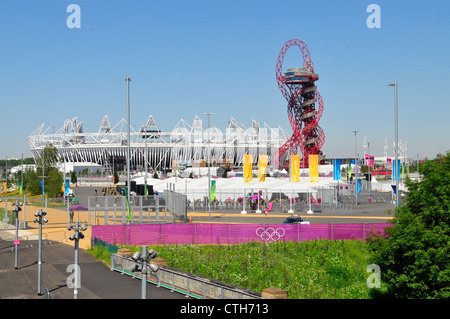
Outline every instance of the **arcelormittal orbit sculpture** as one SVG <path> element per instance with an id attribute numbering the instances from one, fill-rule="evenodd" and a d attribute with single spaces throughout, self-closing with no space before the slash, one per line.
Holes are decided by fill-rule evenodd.
<path id="1" fill-rule="evenodd" d="M 276 77 L 279 88 L 288 102 L 288 116 L 293 132 L 293 134 L 287 142 L 282 145 L 272 159 L 272 165 L 278 166 L 281 158 L 285 152 L 289 150 L 290 154 L 296 154 L 299 148 L 303 156 L 303 163 L 307 167 L 310 154 L 319 154 L 319 161 L 323 160 L 323 154 L 321 150 L 325 140 L 325 135 L 318 123 L 322 115 L 323 109 L 323 101 L 315 83 L 319 78 L 318 74 L 314 74 L 314 68 L 312 60 L 306 44 L 300 40 L 294 39 L 286 42 L 283 46 L 279 54 L 276 67 Z M 284 58 L 287 51 L 292 46 L 298 46 L 301 51 L 303 59 L 303 68 L 291 68 L 283 73 L 282 70 Z M 316 103 L 319 105 L 316 109 Z"/>

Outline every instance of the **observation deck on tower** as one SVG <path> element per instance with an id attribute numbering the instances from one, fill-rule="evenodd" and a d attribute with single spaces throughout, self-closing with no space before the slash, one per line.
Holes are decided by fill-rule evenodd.
<path id="1" fill-rule="evenodd" d="M 283 78 L 285 83 L 288 84 L 298 84 L 316 81 L 319 77 L 319 75 L 317 74 L 312 73 L 310 68 L 290 68 L 284 73 Z"/>

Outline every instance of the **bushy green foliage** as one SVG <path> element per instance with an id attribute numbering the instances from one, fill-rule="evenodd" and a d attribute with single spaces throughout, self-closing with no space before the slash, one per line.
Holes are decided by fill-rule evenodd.
<path id="1" fill-rule="evenodd" d="M 373 263 L 379 264 L 381 272 L 381 280 L 389 286 L 385 297 L 402 298 L 450 298 L 450 203 L 449 199 L 450 191 L 450 151 L 444 156 L 439 154 L 436 160 L 427 160 L 419 170 L 423 177 L 420 181 L 407 180 L 408 193 L 406 199 L 396 212 L 393 221 L 393 226 L 386 231 L 387 236 L 375 237 L 368 241 L 369 248 L 373 253 Z"/>
<path id="2" fill-rule="evenodd" d="M 75 171 L 71 171 L 70 176 L 70 181 L 72 184 L 76 184 L 77 182 L 77 177 Z"/>
<path id="3" fill-rule="evenodd" d="M 101 245 L 97 245 L 87 250 L 87 253 L 101 260 L 105 263 L 109 265 L 110 263 L 110 251 L 105 246 Z"/>

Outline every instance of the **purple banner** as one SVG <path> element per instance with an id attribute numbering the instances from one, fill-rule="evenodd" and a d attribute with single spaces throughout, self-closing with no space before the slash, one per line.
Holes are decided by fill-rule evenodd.
<path id="1" fill-rule="evenodd" d="M 235 244 L 253 241 L 261 242 L 288 241 L 305 241 L 319 239 L 330 239 L 334 240 L 347 239 L 365 239 L 372 231 L 384 233 L 385 227 L 391 227 L 391 223 L 379 223 L 313 224 L 308 225 L 298 224 L 248 224 L 190 223 L 188 224 L 141 224 L 119 225 L 92 226 L 92 238 L 96 237 L 111 244 L 146 245 L 175 244 Z"/>

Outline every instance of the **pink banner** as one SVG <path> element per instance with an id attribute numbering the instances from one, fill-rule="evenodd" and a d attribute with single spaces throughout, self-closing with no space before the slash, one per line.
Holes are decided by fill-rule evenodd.
<path id="1" fill-rule="evenodd" d="M 187 224 L 140 224 L 92 226 L 92 238 L 96 237 L 104 241 L 114 245 L 122 244 L 135 245 L 187 244 L 235 244 L 253 241 L 261 242 L 288 241 L 303 241 L 319 239 L 330 239 L 334 240 L 347 239 L 365 239 L 372 231 L 384 233 L 385 227 L 391 227 L 391 223 L 377 223 L 315 224 L 306 225 L 300 224 L 248 224 L 191 223 Z"/>

